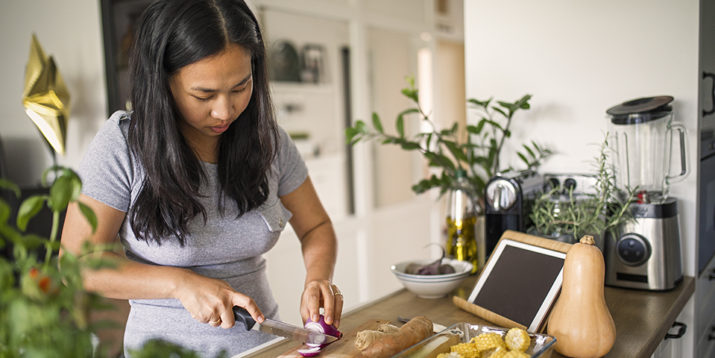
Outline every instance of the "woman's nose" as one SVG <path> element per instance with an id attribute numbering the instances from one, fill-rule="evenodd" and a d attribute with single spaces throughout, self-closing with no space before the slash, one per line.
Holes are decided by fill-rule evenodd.
<path id="1" fill-rule="evenodd" d="M 222 120 L 228 120 L 233 119 L 234 112 L 234 108 L 232 102 L 225 96 L 219 96 L 212 107 L 211 112 L 211 117 Z"/>

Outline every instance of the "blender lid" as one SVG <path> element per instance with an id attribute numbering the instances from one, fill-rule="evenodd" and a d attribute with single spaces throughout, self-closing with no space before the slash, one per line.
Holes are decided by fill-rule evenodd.
<path id="1" fill-rule="evenodd" d="M 672 113 L 672 106 L 669 104 L 675 99 L 671 96 L 656 96 L 654 97 L 646 97 L 630 100 L 610 108 L 606 111 L 611 117 L 611 123 L 619 125 L 624 125 L 641 123 L 656 120 Z"/>

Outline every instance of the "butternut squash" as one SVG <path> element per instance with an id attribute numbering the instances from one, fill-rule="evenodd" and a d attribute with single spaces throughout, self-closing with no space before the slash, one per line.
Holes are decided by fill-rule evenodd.
<path id="1" fill-rule="evenodd" d="M 556 338 L 555 350 L 565 356 L 580 358 L 601 357 L 608 353 L 614 344 L 616 331 L 614 322 L 605 302 L 604 289 L 605 266 L 602 253 L 594 244 L 593 236 L 584 236 L 580 241 L 572 246 L 567 253 L 563 270 L 563 281 L 561 293 L 548 320 L 547 333 Z"/>

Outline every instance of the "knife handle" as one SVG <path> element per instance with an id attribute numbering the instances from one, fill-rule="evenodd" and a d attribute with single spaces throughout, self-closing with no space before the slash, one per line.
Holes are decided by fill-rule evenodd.
<path id="1" fill-rule="evenodd" d="M 249 312 L 242 307 L 238 306 L 233 306 L 234 317 L 236 322 L 241 323 L 245 326 L 247 331 L 249 331 L 255 326 L 256 322 L 249 313 Z"/>

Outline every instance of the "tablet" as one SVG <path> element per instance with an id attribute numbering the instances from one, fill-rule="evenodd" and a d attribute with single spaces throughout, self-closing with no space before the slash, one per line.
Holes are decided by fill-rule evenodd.
<path id="1" fill-rule="evenodd" d="M 563 268 L 566 252 L 571 245 L 552 240 L 506 230 L 500 239 L 480 275 L 468 301 L 486 311 L 490 317 L 482 317 L 494 322 L 494 317 L 505 318 L 507 322 L 515 322 L 533 332 L 538 332 L 543 328 L 549 312 L 560 292 L 563 276 Z"/>

